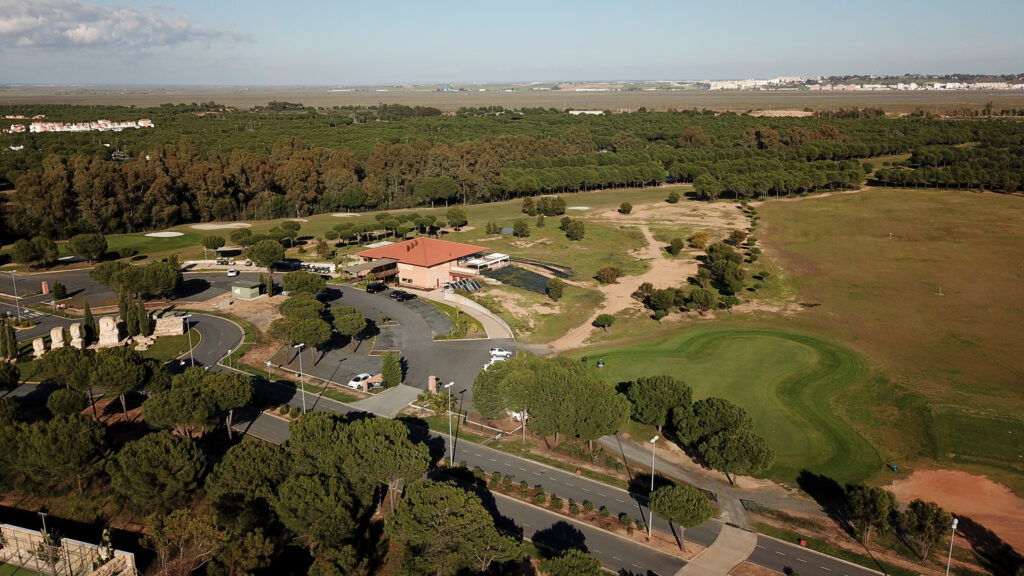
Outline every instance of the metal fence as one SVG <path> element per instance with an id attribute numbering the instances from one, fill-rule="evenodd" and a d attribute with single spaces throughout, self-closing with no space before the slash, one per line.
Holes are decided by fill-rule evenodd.
<path id="1" fill-rule="evenodd" d="M 2 523 L 0 527 L 0 562 L 26 569 L 48 576 L 137 576 L 133 554 L 66 538 L 61 539 L 59 543 L 46 542 L 39 531 L 30 530 Z"/>

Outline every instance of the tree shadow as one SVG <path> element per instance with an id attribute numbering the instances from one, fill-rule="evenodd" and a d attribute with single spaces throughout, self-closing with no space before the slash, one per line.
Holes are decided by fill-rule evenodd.
<path id="1" fill-rule="evenodd" d="M 982 566 L 992 574 L 1019 574 L 1018 570 L 1024 569 L 1024 557 L 992 531 L 966 516 L 957 516 L 958 522 L 957 529 L 970 544 Z"/>
<path id="2" fill-rule="evenodd" d="M 544 529 L 535 532 L 531 539 L 536 547 L 549 558 L 560 556 L 568 550 L 575 549 L 585 552 L 589 552 L 585 542 L 585 535 L 576 527 L 565 521 L 558 521 L 552 525 Z"/>
<path id="3" fill-rule="evenodd" d="M 417 417 L 406 415 L 400 415 L 395 418 L 401 422 L 408 428 L 410 441 L 417 444 L 422 443 L 427 445 L 432 462 L 438 462 L 444 457 L 445 451 L 445 441 L 440 437 L 431 435 L 428 424 L 423 420 Z"/>
<path id="4" fill-rule="evenodd" d="M 203 292 L 211 287 L 211 283 L 205 279 L 197 277 L 189 277 L 183 280 L 176 291 L 176 297 L 181 298 L 186 298 L 194 296 Z"/>
<path id="5" fill-rule="evenodd" d="M 828 516 L 851 537 L 855 536 L 853 528 L 847 520 L 845 512 L 845 505 L 846 493 L 844 488 L 837 482 L 831 478 L 811 472 L 805 469 L 798 474 L 797 483 L 800 488 L 817 502 Z"/>

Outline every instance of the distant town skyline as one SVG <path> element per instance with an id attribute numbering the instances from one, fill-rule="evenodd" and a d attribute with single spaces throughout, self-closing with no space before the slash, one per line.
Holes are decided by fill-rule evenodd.
<path id="1" fill-rule="evenodd" d="M 321 85 L 336 86 L 553 81 L 701 80 L 860 74 L 1007 74 L 1024 72 L 1024 36 L 1016 31 L 1024 17 L 1024 3 L 992 0 L 864 1 L 855 4 L 783 0 L 773 3 L 734 1 L 694 4 L 675 1 L 650 0 L 631 5 L 601 1 L 540 2 L 531 0 L 508 4 L 443 1 L 427 3 L 397 0 L 384 6 L 368 3 L 274 3 L 264 0 L 236 3 L 179 0 L 167 5 L 140 1 L 0 0 L 0 84 L 187 85 Z"/>

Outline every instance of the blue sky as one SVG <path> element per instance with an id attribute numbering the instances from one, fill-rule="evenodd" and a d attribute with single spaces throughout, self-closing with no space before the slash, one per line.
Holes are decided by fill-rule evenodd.
<path id="1" fill-rule="evenodd" d="M 634 2 L 523 0 L 515 2 L 465 1 L 315 2 L 184 0 L 165 3 L 91 0 L 0 0 L 0 83 L 85 84 L 344 85 L 415 83 L 583 80 L 766 78 L 780 75 L 942 73 L 1024 73 L 1024 35 L 1016 29 L 1024 19 L 1024 1 L 893 0 L 889 1 L 728 1 L 704 2 L 645 0 Z"/>

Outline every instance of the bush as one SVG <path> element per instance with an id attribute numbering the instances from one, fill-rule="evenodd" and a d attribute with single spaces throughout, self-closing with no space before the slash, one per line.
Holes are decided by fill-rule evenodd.
<path id="1" fill-rule="evenodd" d="M 66 288 L 63 283 L 58 281 L 53 283 L 52 290 L 52 294 L 53 298 L 57 300 L 61 300 L 67 298 L 68 293 Z"/>
<path id="2" fill-rule="evenodd" d="M 596 275 L 596 279 L 603 284 L 608 284 L 615 283 L 621 275 L 621 271 L 617 267 L 611 266 L 606 266 L 599 270 Z"/>
<path id="3" fill-rule="evenodd" d="M 553 495 L 551 499 L 551 505 L 552 509 L 558 511 L 562 510 L 564 505 L 564 501 L 560 498 L 554 495 Z"/>
<path id="4" fill-rule="evenodd" d="M 560 278 L 552 277 L 547 280 L 546 286 L 548 295 L 553 301 L 557 301 L 562 297 L 564 289 L 564 283 Z"/>
<path id="5" fill-rule="evenodd" d="M 543 505 L 547 500 L 547 496 L 543 489 L 538 485 L 534 490 L 534 494 L 533 496 L 536 503 Z"/>
<path id="6" fill-rule="evenodd" d="M 677 237 L 672 239 L 668 248 L 667 247 L 667 251 L 674 256 L 678 255 L 685 246 L 684 241 L 680 238 Z"/>
<path id="7" fill-rule="evenodd" d="M 662 320 L 664 318 L 668 315 L 668 311 L 666 310 L 657 310 L 654 314 L 654 319 L 658 321 Z"/>
<path id="8" fill-rule="evenodd" d="M 666 199 L 667 202 L 673 204 L 678 203 L 680 199 L 680 195 L 678 191 L 672 190 L 674 191 L 670 191 Z"/>
<path id="9" fill-rule="evenodd" d="M 289 410 L 288 406 L 284 404 L 283 404 L 279 406 L 278 411 L 279 415 L 284 415 L 288 414 Z"/>
<path id="10" fill-rule="evenodd" d="M 601 506 L 600 510 L 600 514 L 603 518 L 607 518 L 610 517 L 610 511 L 607 507 L 603 506 Z"/>
<path id="11" fill-rule="evenodd" d="M 571 499 L 569 501 L 569 510 L 570 514 L 575 516 L 579 514 L 581 510 L 579 505 Z"/>
<path id="12" fill-rule="evenodd" d="M 630 214 L 632 209 L 632 204 L 628 202 L 624 202 L 620 204 L 618 212 L 622 214 Z"/>
<path id="13" fill-rule="evenodd" d="M 591 501 L 587 500 L 586 499 L 583 503 L 583 509 L 589 512 L 594 510 L 594 505 Z"/>
<path id="14" fill-rule="evenodd" d="M 543 214 L 537 216 L 536 223 L 536 227 L 539 228 L 543 228 L 545 225 L 545 218 Z"/>
<path id="15" fill-rule="evenodd" d="M 527 481 L 523 480 L 522 482 L 521 480 L 519 487 L 520 487 L 520 491 L 525 497 L 529 492 L 529 486 Z"/>
<path id="16" fill-rule="evenodd" d="M 615 317 L 610 314 L 600 314 L 592 323 L 593 326 L 601 328 L 606 331 L 615 321 Z"/>
<path id="17" fill-rule="evenodd" d="M 494 472 L 491 476 L 488 485 L 492 490 L 498 487 L 501 481 L 502 475 L 500 472 Z"/>
<path id="18" fill-rule="evenodd" d="M 629 528 L 632 526 L 633 522 L 632 518 L 626 513 L 621 513 L 618 517 L 621 525 L 624 527 Z"/>
<path id="19" fill-rule="evenodd" d="M 704 249 L 707 247 L 710 237 L 708 233 L 703 231 L 697 231 L 690 235 L 687 239 L 691 246 L 692 247 L 698 249 Z"/>
<path id="20" fill-rule="evenodd" d="M 499 225 L 492 221 L 488 221 L 485 226 L 486 234 L 491 235 L 499 234 L 501 229 Z"/>
<path id="21" fill-rule="evenodd" d="M 572 241 L 578 241 L 583 239 L 585 235 L 585 226 L 583 222 L 579 220 L 571 220 L 565 227 L 566 237 Z"/>
<path id="22" fill-rule="evenodd" d="M 292 418 L 298 418 L 301 414 L 301 412 L 299 408 L 295 407 L 290 409 L 289 416 Z"/>
<path id="23" fill-rule="evenodd" d="M 520 219 L 515 222 L 513 226 L 513 236 L 522 238 L 528 237 L 530 233 L 528 223 L 525 219 Z"/>
<path id="24" fill-rule="evenodd" d="M 503 487 L 507 490 L 513 483 L 514 475 L 510 474 L 505 474 L 502 479 L 502 483 Z"/>
<path id="25" fill-rule="evenodd" d="M 129 258 L 135 255 L 138 252 L 134 249 L 129 247 L 123 247 L 118 250 L 118 254 L 120 258 Z"/>

